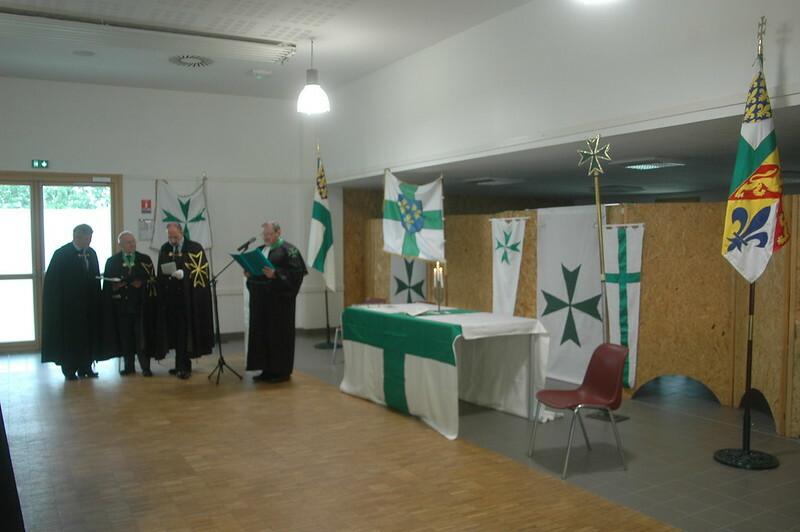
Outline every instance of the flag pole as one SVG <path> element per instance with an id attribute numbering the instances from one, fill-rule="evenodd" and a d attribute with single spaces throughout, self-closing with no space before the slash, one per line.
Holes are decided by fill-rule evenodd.
<path id="1" fill-rule="evenodd" d="M 714 454 L 714 458 L 717 462 L 736 468 L 752 470 L 762 470 L 775 468 L 779 466 L 779 462 L 776 457 L 767 453 L 751 449 L 751 408 L 752 356 L 754 321 L 755 291 L 755 281 L 749 283 L 748 322 L 748 333 L 746 355 L 745 389 L 742 401 L 744 408 L 742 435 L 742 449 L 736 449 L 730 448 L 717 450 Z M 762 16 L 758 25 L 757 48 L 757 59 L 760 71 L 763 72 L 763 39 L 766 27 L 766 18 Z"/>
<path id="2" fill-rule="evenodd" d="M 600 160 L 611 161 L 609 143 L 600 148 L 600 135 L 598 134 L 586 140 L 588 149 L 578 151 L 580 158 L 578 167 L 588 163 L 588 175 L 593 177 L 595 202 L 597 217 L 597 226 L 599 250 L 603 329 L 603 342 L 608 343 L 610 339 L 608 310 L 606 288 L 606 281 L 604 255 L 603 218 L 599 179 L 603 171 Z"/>
<path id="3" fill-rule="evenodd" d="M 324 293 L 325 311 L 326 324 L 325 328 L 326 332 L 326 341 L 316 344 L 314 348 L 321 349 L 334 349 L 334 344 L 331 340 L 331 330 L 329 312 L 329 308 L 328 289 L 327 282 L 324 282 L 323 293 Z M 320 148 L 319 141 L 316 142 L 317 169 L 319 172 L 320 156 Z M 341 347 L 341 345 L 337 345 L 336 347 Z"/>

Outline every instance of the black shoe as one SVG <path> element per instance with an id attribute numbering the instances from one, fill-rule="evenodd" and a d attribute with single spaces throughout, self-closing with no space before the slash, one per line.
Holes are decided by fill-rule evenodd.
<path id="1" fill-rule="evenodd" d="M 169 375 L 176 375 L 178 374 L 178 370 L 174 368 L 168 371 Z"/>
<path id="2" fill-rule="evenodd" d="M 64 376 L 66 381 L 74 381 L 78 380 L 78 378 L 76 374 L 72 373 L 73 374 L 67 374 Z"/>
<path id="3" fill-rule="evenodd" d="M 152 371 L 149 369 L 143 369 L 142 371 L 142 375 L 145 377 L 152 377 L 153 375 Z"/>
<path id="4" fill-rule="evenodd" d="M 261 374 L 253 376 L 252 379 L 256 382 L 267 382 L 271 377 L 263 372 Z"/>
<path id="5" fill-rule="evenodd" d="M 97 378 L 99 377 L 99 373 L 95 372 L 90 369 L 86 370 L 84 370 L 79 372 L 79 376 L 82 378 Z"/>
<path id="6" fill-rule="evenodd" d="M 135 370 L 131 369 L 122 369 L 124 370 L 120 370 L 119 372 L 121 376 L 126 376 L 131 375 L 136 373 Z"/>
<path id="7" fill-rule="evenodd" d="M 191 372 L 185 371 L 178 371 L 177 373 L 177 377 L 182 380 L 186 380 L 190 378 L 191 374 Z"/>

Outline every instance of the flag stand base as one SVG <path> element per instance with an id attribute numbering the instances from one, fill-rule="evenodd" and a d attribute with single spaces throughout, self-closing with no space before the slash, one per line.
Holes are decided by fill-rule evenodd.
<path id="1" fill-rule="evenodd" d="M 334 343 L 329 341 L 325 342 L 323 342 L 313 345 L 317 349 L 321 349 L 330 350 L 334 348 Z M 342 348 L 342 344 L 337 342 L 336 347 L 338 349 Z"/>
<path id="2" fill-rule="evenodd" d="M 763 470 L 775 468 L 779 466 L 779 461 L 775 456 L 762 452 L 754 450 L 745 451 L 744 449 L 720 449 L 714 453 L 714 459 L 718 462 L 731 467 L 750 470 Z"/>

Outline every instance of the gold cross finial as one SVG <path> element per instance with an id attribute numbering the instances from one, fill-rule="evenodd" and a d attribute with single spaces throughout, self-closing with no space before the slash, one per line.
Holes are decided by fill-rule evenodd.
<path id="1" fill-rule="evenodd" d="M 600 162 L 601 160 L 610 161 L 611 157 L 609 153 L 610 148 L 610 144 L 600 147 L 600 135 L 598 134 L 586 140 L 588 149 L 581 150 L 577 150 L 580 157 L 578 167 L 582 166 L 588 162 L 588 175 L 592 176 L 602 174 L 603 170 Z"/>
<path id="2" fill-rule="evenodd" d="M 758 25 L 757 44 L 757 55 L 760 60 L 763 60 L 763 39 L 765 35 L 766 29 L 766 17 L 762 16 Z"/>

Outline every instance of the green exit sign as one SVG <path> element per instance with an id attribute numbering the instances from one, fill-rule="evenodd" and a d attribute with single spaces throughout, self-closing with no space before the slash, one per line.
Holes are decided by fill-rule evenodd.
<path id="1" fill-rule="evenodd" d="M 32 168 L 36 169 L 49 168 L 50 165 L 48 160 L 45 160 L 36 159 L 32 160 Z"/>

